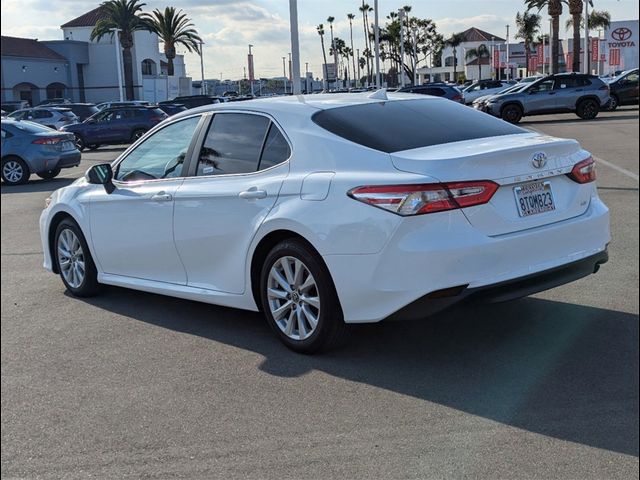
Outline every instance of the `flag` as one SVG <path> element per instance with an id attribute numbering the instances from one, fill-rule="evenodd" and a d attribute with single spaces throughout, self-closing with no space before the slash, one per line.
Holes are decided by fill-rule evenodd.
<path id="1" fill-rule="evenodd" d="M 591 57 L 592 61 L 597 62 L 599 58 L 599 44 L 600 42 L 599 38 L 592 38 L 591 41 Z"/>

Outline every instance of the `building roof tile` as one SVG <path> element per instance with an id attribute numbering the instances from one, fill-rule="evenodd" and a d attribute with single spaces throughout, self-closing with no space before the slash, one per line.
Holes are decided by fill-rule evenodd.
<path id="1" fill-rule="evenodd" d="M 82 27 L 95 26 L 98 20 L 102 19 L 106 17 L 106 11 L 102 6 L 98 6 L 98 7 L 76 18 L 69 21 L 61 26 L 61 28 L 78 27 Z"/>
<path id="2" fill-rule="evenodd" d="M 66 58 L 35 39 L 30 39 L 5 36 L 1 36 L 1 55 L 6 56 L 23 57 L 56 60 L 66 60 Z"/>

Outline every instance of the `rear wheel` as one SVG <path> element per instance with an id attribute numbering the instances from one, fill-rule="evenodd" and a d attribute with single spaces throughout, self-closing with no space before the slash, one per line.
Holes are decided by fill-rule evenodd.
<path id="1" fill-rule="evenodd" d="M 510 123 L 515 124 L 519 123 L 523 115 L 522 108 L 518 105 L 512 104 L 510 105 L 506 105 L 502 110 L 501 115 L 502 119 Z"/>
<path id="2" fill-rule="evenodd" d="M 616 95 L 611 95 L 610 100 L 610 102 L 608 106 L 608 109 L 612 111 L 617 109 L 619 105 L 619 101 Z"/>
<path id="3" fill-rule="evenodd" d="M 68 218 L 60 222 L 56 230 L 54 255 L 61 278 L 65 286 L 74 296 L 83 297 L 91 296 L 97 293 L 99 289 L 99 285 L 97 281 L 97 270 L 93 261 L 85 239 L 78 225 L 72 219 Z"/>
<path id="4" fill-rule="evenodd" d="M 592 99 L 585 99 L 580 102 L 577 106 L 576 111 L 577 116 L 583 119 L 587 120 L 594 119 L 598 115 L 599 111 L 599 103 Z"/>
<path id="5" fill-rule="evenodd" d="M 269 324 L 281 341 L 292 350 L 303 353 L 312 353 L 337 347 L 346 340 L 348 332 L 333 282 L 325 265 L 315 252 L 306 244 L 299 240 L 292 239 L 283 241 L 274 247 L 267 257 L 262 269 L 260 287 L 263 312 Z"/>
<path id="6" fill-rule="evenodd" d="M 82 152 L 86 147 L 85 143 L 83 139 L 80 135 L 75 135 L 75 144 L 77 149 Z"/>
<path id="7" fill-rule="evenodd" d="M 50 170 L 38 173 L 36 174 L 41 178 L 47 180 L 52 179 L 59 175 L 61 171 L 61 167 L 57 167 L 57 168 Z"/>
<path id="8" fill-rule="evenodd" d="M 142 129 L 138 129 L 134 131 L 133 130 L 131 141 L 132 143 L 136 141 L 142 137 L 146 132 L 146 131 Z"/>
<path id="9" fill-rule="evenodd" d="M 9 185 L 17 185 L 26 183 L 29 179 L 30 173 L 28 166 L 23 160 L 17 157 L 8 157 L 2 160 L 1 175 L 3 181 Z"/>

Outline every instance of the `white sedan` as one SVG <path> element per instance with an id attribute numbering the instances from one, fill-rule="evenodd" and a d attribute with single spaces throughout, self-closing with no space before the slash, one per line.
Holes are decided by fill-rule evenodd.
<path id="1" fill-rule="evenodd" d="M 214 105 L 186 111 L 162 122 L 110 164 L 94 165 L 84 177 L 52 194 L 40 219 L 45 268 L 57 273 L 73 296 L 97 294 L 101 283 L 254 311 L 261 310 L 278 337 L 293 350 L 310 352 L 333 347 L 345 337 L 348 323 L 376 322 L 390 318 L 422 317 L 473 296 L 496 302 L 521 297 L 593 274 L 607 259 L 610 214 L 596 192 L 594 159 L 575 141 L 533 133 L 445 99 L 410 94 L 377 93 L 296 96 Z"/>

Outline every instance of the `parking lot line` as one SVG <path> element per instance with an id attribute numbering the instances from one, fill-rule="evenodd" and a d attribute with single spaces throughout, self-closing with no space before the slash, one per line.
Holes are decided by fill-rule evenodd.
<path id="1" fill-rule="evenodd" d="M 639 177 L 638 175 L 615 164 L 602 159 L 598 157 L 593 156 L 593 157 L 596 161 L 596 162 L 600 163 L 621 173 L 637 181 L 639 181 Z"/>

